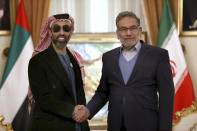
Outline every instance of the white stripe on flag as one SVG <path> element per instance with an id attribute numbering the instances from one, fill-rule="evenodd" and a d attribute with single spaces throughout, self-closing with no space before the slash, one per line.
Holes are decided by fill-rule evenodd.
<path id="1" fill-rule="evenodd" d="M 174 23 L 171 29 L 172 32 L 168 34 L 171 35 L 167 43 L 164 48 L 168 50 L 170 59 L 172 61 L 176 64 L 176 67 L 174 67 L 176 75 L 177 76 L 173 77 L 175 87 L 175 91 L 177 91 L 180 86 L 180 83 L 184 82 L 183 81 L 185 76 L 184 74 L 187 69 L 186 63 L 184 57 L 184 56 L 181 45 L 180 40 L 179 40 L 177 32 Z M 181 79 L 182 81 L 180 81 Z"/>
<path id="2" fill-rule="evenodd" d="M 31 37 L 29 37 L 20 55 L 5 81 L 0 91 L 0 103 L 3 105 L 0 105 L 0 114 L 4 116 L 5 117 L 5 121 L 3 122 L 12 122 L 15 116 L 23 102 L 26 96 L 27 96 L 29 83 L 28 78 L 28 64 L 33 52 L 33 46 Z"/>

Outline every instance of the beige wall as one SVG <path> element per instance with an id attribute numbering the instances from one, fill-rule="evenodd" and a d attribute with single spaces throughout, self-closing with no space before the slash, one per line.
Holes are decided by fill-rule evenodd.
<path id="1" fill-rule="evenodd" d="M 197 112 L 192 112 L 188 113 L 184 112 L 185 114 L 178 123 L 178 124 L 173 127 L 173 131 L 196 131 L 197 127 Z M 191 109 L 186 110 L 189 111 L 191 111 Z"/>
<path id="2" fill-rule="evenodd" d="M 196 61 L 197 57 L 196 59 L 197 53 L 197 37 L 181 37 L 180 39 L 182 44 L 185 46 L 185 57 L 186 61 L 189 71 L 193 84 L 195 92 L 196 99 L 197 101 L 197 59 Z"/>
<path id="3" fill-rule="evenodd" d="M 185 53 L 186 62 L 188 66 L 189 71 L 191 76 L 191 78 L 193 82 L 195 93 L 196 99 L 197 101 L 197 61 L 195 57 L 197 56 L 197 37 L 181 37 L 180 39 L 182 44 L 184 45 L 186 50 Z M 5 67 L 6 59 L 6 58 L 3 53 L 2 54 L 4 48 L 8 47 L 10 44 L 10 36 L 0 36 L 0 83 L 2 78 L 4 67 Z"/>
<path id="4" fill-rule="evenodd" d="M 11 37 L 9 36 L 0 36 L 0 82 L 1 82 L 2 77 L 5 65 L 6 61 L 6 57 L 3 53 L 3 50 L 7 47 L 9 47 L 10 43 L 10 41 Z"/>

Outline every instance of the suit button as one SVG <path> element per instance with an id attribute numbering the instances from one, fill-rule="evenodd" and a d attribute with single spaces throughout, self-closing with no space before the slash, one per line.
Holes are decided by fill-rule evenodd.
<path id="1" fill-rule="evenodd" d="M 122 98 L 122 104 L 125 104 L 126 102 L 126 97 L 124 95 Z"/>
<path id="2" fill-rule="evenodd" d="M 57 87 L 54 85 L 51 87 L 54 89 Z"/>

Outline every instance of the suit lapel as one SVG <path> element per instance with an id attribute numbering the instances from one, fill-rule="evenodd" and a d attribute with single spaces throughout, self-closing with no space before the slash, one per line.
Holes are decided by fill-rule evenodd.
<path id="1" fill-rule="evenodd" d="M 138 58 L 137 59 L 134 67 L 131 75 L 130 76 L 129 81 L 128 79 L 127 85 L 132 82 L 133 78 L 134 79 L 137 72 L 139 68 L 137 68 L 141 66 L 138 66 L 142 63 L 140 62 L 143 62 L 144 56 L 146 53 L 147 47 L 145 43 L 141 42 L 142 43 L 141 46 L 142 44 L 140 51 L 138 55 Z"/>
<path id="2" fill-rule="evenodd" d="M 64 86 L 69 92 L 69 94 L 72 94 L 73 94 L 73 93 L 70 81 L 69 80 L 67 73 L 64 68 L 55 51 L 52 46 L 51 44 L 50 47 L 46 50 L 48 50 L 48 60 L 46 60 L 47 63 L 52 70 L 57 75 L 58 79 L 60 79 L 64 85 Z M 73 99 L 74 101 L 74 96 L 72 95 L 71 96 Z"/>
<path id="3" fill-rule="evenodd" d="M 113 64 L 115 69 L 114 70 L 115 76 L 119 77 L 120 82 L 123 83 L 124 83 L 123 77 L 120 69 L 119 63 L 119 59 L 120 55 L 121 47 L 120 47 L 115 50 L 114 58 L 113 56 L 114 60 L 112 60 L 116 63 Z"/>
<path id="4" fill-rule="evenodd" d="M 71 63 L 72 63 L 75 76 L 76 90 L 77 103 L 81 103 L 80 101 L 83 101 L 83 98 L 85 98 L 85 94 L 83 88 L 83 83 L 81 73 L 80 68 L 77 62 L 69 50 L 67 48 L 67 52 L 69 56 Z M 86 103 L 84 102 L 86 101 L 82 102 L 83 103 Z"/>

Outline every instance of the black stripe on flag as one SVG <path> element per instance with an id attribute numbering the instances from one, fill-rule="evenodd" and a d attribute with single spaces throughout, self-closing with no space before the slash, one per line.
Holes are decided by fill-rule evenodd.
<path id="1" fill-rule="evenodd" d="M 16 115 L 12 123 L 12 128 L 13 126 L 14 131 L 27 131 L 29 122 L 29 117 L 30 119 L 29 115 L 28 106 L 28 97 L 27 95 L 24 101 Z"/>

